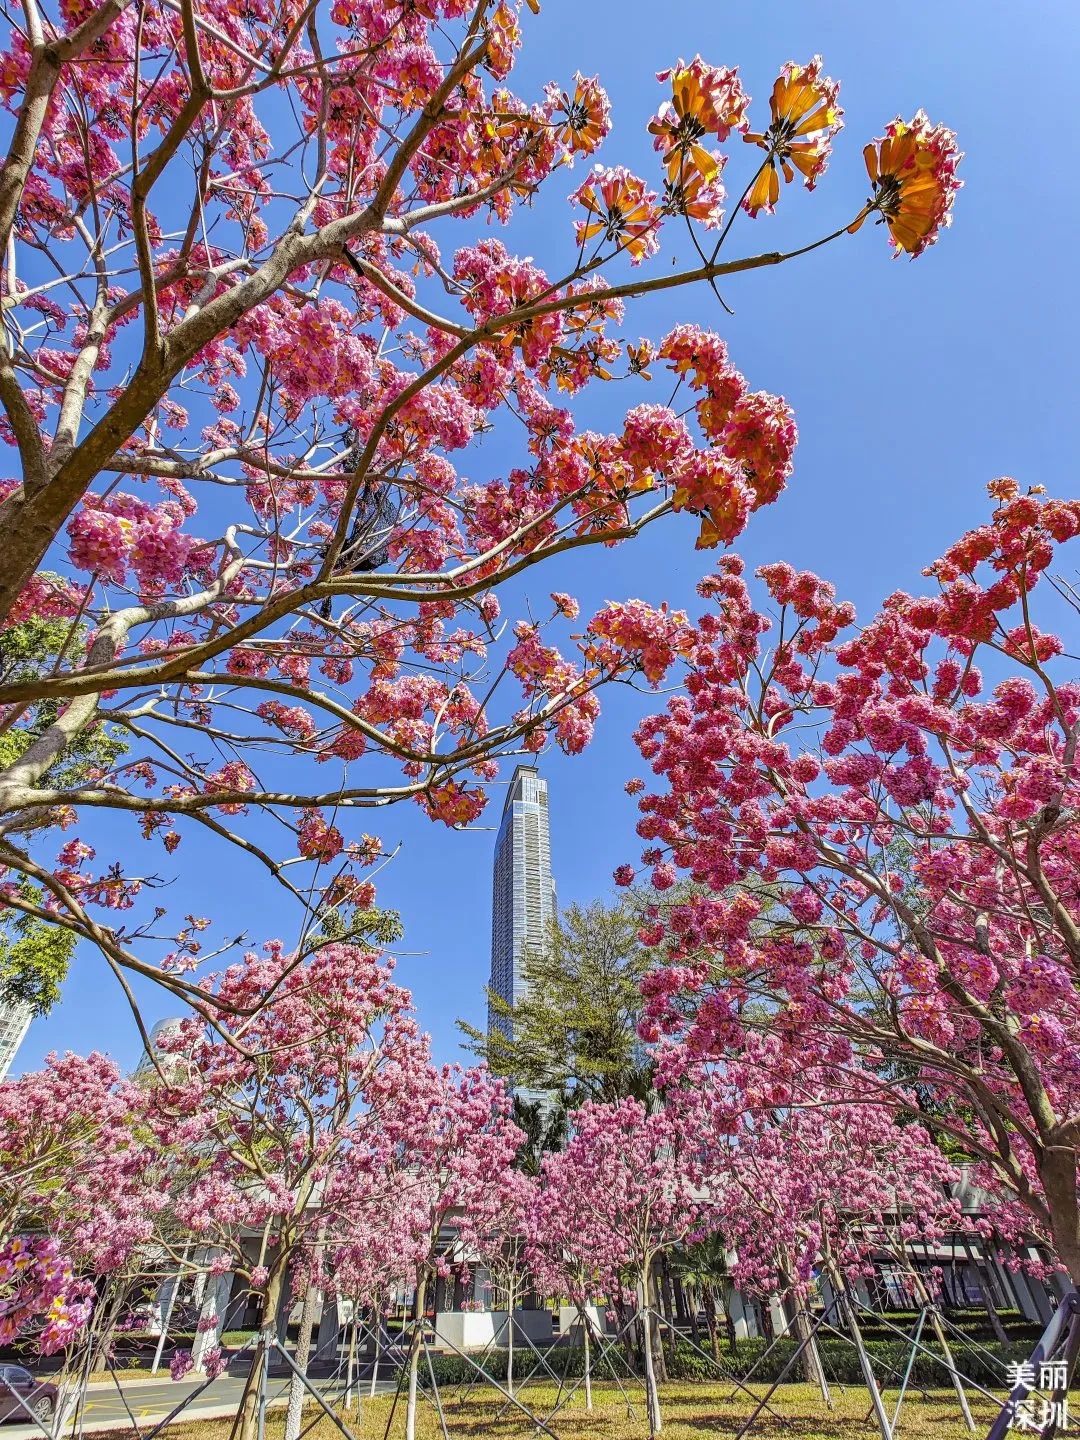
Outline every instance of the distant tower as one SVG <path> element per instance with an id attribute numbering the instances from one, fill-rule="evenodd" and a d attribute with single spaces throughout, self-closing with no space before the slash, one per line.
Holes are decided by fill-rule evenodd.
<path id="1" fill-rule="evenodd" d="M 28 1030 L 33 1014 L 32 1007 L 20 1001 L 0 1001 L 0 1083 L 5 1079 L 17 1052 Z"/>
<path id="2" fill-rule="evenodd" d="M 551 865 L 547 783 L 531 765 L 517 765 L 505 801 L 495 849 L 493 880 L 492 933 L 490 989 L 512 1005 L 524 998 L 526 986 L 522 967 L 526 950 L 537 950 L 546 943 L 550 925 L 557 909 Z M 508 1024 L 494 1016 L 489 1005 L 489 1030 L 498 1026 L 511 1033 Z"/>
<path id="3" fill-rule="evenodd" d="M 171 1017 L 155 1022 L 148 1036 L 150 1050 L 154 1058 L 144 1050 L 132 1075 L 133 1080 L 153 1081 L 159 1078 L 159 1068 L 168 1081 L 175 1079 L 183 1063 L 183 1057 L 176 1052 L 162 1048 L 162 1040 L 174 1035 L 184 1023 L 184 1017 Z"/>

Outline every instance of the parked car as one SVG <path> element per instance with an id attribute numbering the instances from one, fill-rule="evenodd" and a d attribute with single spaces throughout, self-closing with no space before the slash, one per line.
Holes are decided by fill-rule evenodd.
<path id="1" fill-rule="evenodd" d="M 14 1365 L 0 1365 L 0 1421 L 32 1423 L 27 1407 L 37 1419 L 46 1424 L 52 1421 L 57 1405 L 58 1389 L 52 1382 L 36 1380 L 25 1368 Z"/>

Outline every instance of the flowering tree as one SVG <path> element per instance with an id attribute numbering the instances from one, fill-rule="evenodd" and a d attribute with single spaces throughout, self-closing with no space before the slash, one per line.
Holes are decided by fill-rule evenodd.
<path id="1" fill-rule="evenodd" d="M 532 1281 L 543 1296 L 566 1297 L 575 1307 L 582 1325 L 584 1372 L 583 1381 L 586 1409 L 593 1409 L 591 1366 L 591 1321 L 587 1309 L 605 1294 L 605 1271 L 590 1228 L 581 1228 L 582 1200 L 579 1193 L 569 1189 L 559 1172 L 566 1168 L 555 1155 L 548 1155 L 542 1163 L 542 1184 L 532 1192 L 522 1228 L 525 1245 L 525 1258 Z"/>
<path id="2" fill-rule="evenodd" d="M 853 1067 L 844 1071 L 787 1053 L 774 1037 L 752 1037 L 739 1058 L 702 1080 L 714 1120 L 710 1188 L 719 1212 L 719 1227 L 733 1252 L 732 1275 L 739 1288 L 767 1298 L 779 1294 L 803 1348 L 804 1378 L 829 1395 L 807 1312 L 806 1298 L 816 1277 L 824 1274 L 842 1305 L 865 1362 L 858 1322 L 847 1300 L 851 1281 L 874 1276 L 876 1257 L 886 1254 L 909 1278 L 916 1300 L 929 1306 L 932 1297 L 910 1259 L 910 1244 L 942 1242 L 965 1225 L 960 1201 L 952 1197 L 961 1174 L 920 1124 L 901 1124 L 878 1075 Z M 952 1357 L 936 1311 L 931 1310 L 931 1323 L 949 1365 Z"/>
<path id="3" fill-rule="evenodd" d="M 137 1128 L 136 1090 L 106 1057 L 49 1056 L 43 1071 L 26 1074 L 0 1087 L 0 1239 L 8 1259 L 8 1278 L 15 1287 L 3 1329 L 10 1336 L 19 1312 L 46 1316 L 39 1343 L 47 1354 L 77 1339 L 91 1314 L 95 1280 L 104 1303 L 103 1322 L 93 1340 L 98 1351 L 107 1344 L 119 1309 L 130 1297 L 132 1261 L 155 1231 L 155 1217 L 167 1201 L 155 1150 Z M 19 1231 L 43 1232 L 49 1243 L 30 1241 Z M 141 1275 L 144 1262 L 135 1258 L 135 1270 Z"/>
<path id="4" fill-rule="evenodd" d="M 44 1355 L 62 1351 L 60 1425 L 78 1400 L 79 1386 L 69 1383 L 109 1361 L 117 1332 L 135 1304 L 159 1284 L 171 1222 L 171 1183 L 176 1168 L 141 1126 L 138 1087 L 122 1079 L 114 1062 L 96 1052 L 86 1057 L 49 1055 L 43 1070 L 0 1084 L 0 1341 L 32 1340 Z"/>
<path id="5" fill-rule="evenodd" d="M 695 630 L 688 691 L 639 729 L 639 745 L 668 790 L 642 798 L 640 826 L 655 884 L 670 887 L 679 868 L 688 870 L 702 891 L 672 913 L 665 933 L 669 958 L 648 981 L 652 1030 L 683 1034 L 695 1055 L 737 1055 L 762 1026 L 803 1066 L 824 1055 L 840 1067 L 859 1055 L 891 1086 L 891 1104 L 911 1110 L 914 1091 L 924 1117 L 975 1161 L 989 1189 L 1011 1193 L 1075 1280 L 1080 1280 L 1080 1212 L 1077 1202 L 1080 913 L 1077 763 L 1080 687 L 1061 673 L 1062 642 L 1038 628 L 1034 606 L 1036 587 L 1062 544 L 1080 533 L 1080 503 L 1056 501 L 1001 479 L 989 487 L 997 503 L 989 522 L 963 536 L 929 571 L 938 593 L 918 598 L 896 592 L 863 630 L 825 582 L 777 563 L 758 572 L 779 614 L 774 622 L 755 610 L 737 559 L 729 557 L 700 589 L 716 605 Z"/>
<path id="6" fill-rule="evenodd" d="M 416 1267 L 412 1229 L 406 1224 L 400 1197 L 408 1192 L 410 1177 L 407 1171 L 398 1171 L 395 1181 L 383 1194 L 367 1197 L 362 1207 L 339 1207 L 333 1223 L 328 1226 L 316 1255 L 314 1246 L 311 1259 L 320 1263 L 318 1272 L 311 1267 L 325 1295 L 351 1303 L 352 1311 L 347 1374 L 346 1405 L 351 1404 L 360 1310 L 365 1310 L 372 1321 L 375 1346 L 371 1380 L 372 1394 L 379 1378 L 379 1362 L 384 1337 L 389 1338 L 384 1326 L 384 1315 L 394 1294 Z M 298 1268 L 302 1271 L 308 1268 L 302 1256 Z"/>
<path id="7" fill-rule="evenodd" d="M 618 1293 L 628 1275 L 638 1295 L 650 1435 L 659 1433 L 662 1423 L 652 1349 L 651 1290 L 653 1263 L 660 1253 L 684 1241 L 704 1224 L 708 1206 L 700 1189 L 703 1112 L 690 1092 L 669 1096 L 670 1103 L 650 1115 L 641 1102 L 629 1098 L 613 1104 L 587 1102 L 575 1112 L 575 1131 L 565 1150 L 545 1157 L 542 1173 L 542 1201 L 550 1206 L 550 1233 L 542 1248 L 530 1241 L 542 1272 L 553 1263 L 563 1266 L 576 1287 L 575 1304 L 587 1299 L 591 1267 L 596 1267 L 609 1293 Z M 553 1261 L 561 1251 L 577 1260 Z"/>
<path id="8" fill-rule="evenodd" d="M 194 1171 L 177 1201 L 177 1214 L 191 1235 L 211 1256 L 210 1273 L 238 1273 L 260 1297 L 263 1329 L 273 1328 L 286 1295 L 291 1264 L 306 1250 L 317 1250 L 347 1209 L 356 1225 L 366 1203 L 377 1204 L 393 1183 L 395 1153 L 422 1114 L 413 1104 L 429 1062 L 427 1040 L 418 1034 L 407 996 L 370 953 L 346 944 L 327 944 L 299 967 L 274 943 L 224 972 L 218 983 L 238 1018 L 257 997 L 271 997 L 247 1019 L 233 1018 L 224 1035 L 192 1018 L 161 1039 L 169 1064 L 163 1081 L 146 1089 L 146 1118 L 162 1142 L 195 1157 Z M 245 1440 L 256 1423 L 255 1390 L 250 1386 L 243 1414 Z M 254 1264 L 243 1246 L 244 1231 L 263 1236 Z M 222 1360 L 213 1348 L 202 1361 L 212 1374 Z M 187 1354 L 174 1363 L 174 1376 L 192 1364 Z"/>
<path id="9" fill-rule="evenodd" d="M 514 1355 L 517 1323 L 514 1314 L 525 1288 L 527 1273 L 526 1240 L 528 1218 L 534 1211 L 538 1188 L 537 1178 L 525 1173 L 515 1165 L 506 1171 L 496 1192 L 494 1204 L 466 1211 L 460 1231 L 462 1243 L 470 1257 L 486 1271 L 493 1303 L 488 1308 L 507 1310 L 507 1391 L 514 1394 Z"/>
<path id="10" fill-rule="evenodd" d="M 740 1286 L 766 1296 L 779 1293 L 803 1300 L 816 1273 L 825 1264 L 835 1279 L 870 1276 L 872 1256 L 884 1250 L 908 1269 L 907 1244 L 921 1235 L 933 1241 L 960 1227 L 962 1209 L 950 1195 L 961 1175 L 921 1124 L 901 1124 L 877 1073 L 853 1067 L 844 1071 L 805 1057 L 801 1064 L 772 1037 L 751 1036 L 741 1056 L 706 1074 L 695 1066 L 687 1076 L 702 1090 L 709 1113 L 708 1189 L 720 1212 L 719 1227 L 737 1254 L 732 1273 Z"/>
<path id="11" fill-rule="evenodd" d="M 116 1066 L 105 1056 L 95 1053 L 85 1058 L 70 1053 L 64 1056 L 49 1055 L 44 1070 L 26 1074 L 0 1086 L 0 1238 L 6 1243 L 37 1206 L 68 1177 L 77 1182 L 102 1154 L 123 1156 L 132 1148 L 130 1088 L 122 1083 Z"/>
<path id="12" fill-rule="evenodd" d="M 0 1245 L 0 1343 L 7 1345 L 32 1333 L 42 1354 L 52 1354 L 68 1345 L 85 1325 L 92 1308 L 92 1288 L 87 1281 L 78 1280 L 55 1239 L 18 1235 Z"/>
<path id="13" fill-rule="evenodd" d="M 485 1068 L 430 1067 L 418 1080 L 414 1097 L 418 1118 L 407 1135 L 403 1156 L 410 1178 L 396 1193 L 403 1252 L 412 1257 L 411 1274 L 415 1281 L 414 1326 L 408 1359 L 406 1440 L 415 1440 L 418 1390 L 418 1371 L 428 1288 L 433 1273 L 465 1269 L 470 1240 L 491 1236 L 505 1225 L 523 1178 L 512 1165 L 523 1136 L 511 1119 L 511 1100 L 504 1082 L 491 1076 Z"/>
<path id="14" fill-rule="evenodd" d="M 371 903 L 354 866 L 377 855 L 379 842 L 350 831 L 348 812 L 410 798 L 450 826 L 476 818 L 496 755 L 556 742 L 574 752 L 589 740 L 605 680 L 658 675 L 682 636 L 680 618 L 635 602 L 605 606 L 568 659 L 542 628 L 576 614 L 573 598 L 556 594 L 550 615 L 500 626 L 498 586 L 560 552 L 625 541 L 672 509 L 700 517 L 699 545 L 732 541 L 756 507 L 776 500 L 792 469 L 795 421 L 782 398 L 749 387 L 714 333 L 683 325 L 653 344 L 622 328 L 634 297 L 776 264 L 819 244 L 728 258 L 736 207 L 723 219 L 725 143 L 741 134 L 757 147 L 741 210 L 751 218 L 773 209 L 783 178 L 818 182 L 841 124 L 836 85 L 814 60 L 783 66 L 757 133 L 738 73 L 695 59 L 662 72 L 658 112 L 648 124 L 658 154 L 656 183 L 616 165 L 590 170 L 571 195 L 575 220 L 543 269 L 488 232 L 553 185 L 565 198 L 565 165 L 593 156 L 611 127 L 609 104 L 598 79 L 581 76 L 522 97 L 507 82 L 530 21 L 513 0 L 276 0 L 238 8 L 222 0 L 172 0 L 151 9 L 111 0 L 54 19 L 28 0 L 0 64 L 0 91 L 14 118 L 0 186 L 6 348 L 0 356 L 1 431 L 22 477 L 1 482 L 0 624 L 35 613 L 91 632 L 39 673 L 0 681 L 4 723 L 33 727 L 47 704 L 54 717 L 0 774 L 1 861 L 48 893 L 39 904 L 13 884 L 7 903 L 61 924 L 100 948 L 113 966 L 155 976 L 190 997 L 191 927 L 159 970 L 100 911 L 129 908 L 151 877 L 112 853 L 98 857 L 92 817 L 102 809 L 127 815 L 169 855 L 192 829 L 238 847 L 299 901 Z M 851 230 L 874 216 L 901 252 L 920 254 L 950 217 L 958 155 L 952 135 L 920 113 L 867 147 L 869 199 L 853 201 Z M 578 429 L 568 402 L 591 383 L 632 376 L 635 388 L 662 366 L 675 372 L 685 406 L 636 403 L 614 434 Z M 128 750 L 71 785 L 57 768 L 78 739 L 107 724 Z M 690 233 L 702 259 L 692 270 L 640 271 L 672 225 Z M 477 442 L 495 427 L 517 446 L 508 474 L 493 476 Z M 256 827 L 269 810 L 285 824 L 283 843 L 270 849 Z M 59 823 L 85 830 L 54 853 L 44 832 Z M 502 674 L 521 683 L 521 699 L 498 712 Z"/>

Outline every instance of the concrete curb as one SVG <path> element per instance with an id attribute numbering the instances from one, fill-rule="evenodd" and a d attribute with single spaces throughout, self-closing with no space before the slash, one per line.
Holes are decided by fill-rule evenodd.
<path id="1" fill-rule="evenodd" d="M 158 1385 L 169 1382 L 169 1369 L 165 1365 L 156 1376 L 138 1379 L 121 1379 L 120 1384 L 124 1391 L 152 1385 Z M 90 1382 L 86 1388 L 88 1393 L 107 1391 L 115 1391 L 115 1383 L 110 1380 Z"/>

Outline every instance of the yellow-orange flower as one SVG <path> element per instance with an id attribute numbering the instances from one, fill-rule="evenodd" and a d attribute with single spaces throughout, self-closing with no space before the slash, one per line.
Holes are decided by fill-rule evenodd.
<path id="1" fill-rule="evenodd" d="M 694 451 L 682 464 L 676 476 L 676 485 L 673 498 L 673 510 L 690 510 L 701 518 L 701 523 L 695 549 L 713 548 L 721 543 L 731 544 L 744 529 L 753 506 L 753 497 L 739 466 L 717 451 Z"/>
<path id="2" fill-rule="evenodd" d="M 589 297 L 588 303 L 577 304 L 565 312 L 564 323 L 568 332 L 590 330 L 602 334 L 610 322 L 619 323 L 623 319 L 625 308 L 621 299 L 609 297 L 606 293 L 609 287 L 607 282 L 601 275 L 592 275 L 579 284 L 566 286 L 565 297 Z"/>
<path id="3" fill-rule="evenodd" d="M 610 106 L 608 98 L 597 77 L 585 78 L 578 72 L 575 76 L 575 90 L 572 98 L 553 84 L 548 87 L 547 94 L 553 120 L 556 126 L 556 138 L 572 152 L 590 153 L 596 150 L 611 129 Z"/>
<path id="4" fill-rule="evenodd" d="M 724 141 L 733 129 L 746 128 L 749 98 L 743 90 L 736 70 L 710 66 L 697 56 L 688 65 L 681 60 L 670 70 L 658 72 L 657 78 L 662 82 L 671 79 L 672 99 L 664 102 L 647 127 L 654 138 L 654 148 L 662 154 L 671 181 L 696 171 L 707 184 L 715 179 L 721 167 L 720 158 L 703 143 L 706 136 Z"/>
<path id="5" fill-rule="evenodd" d="M 701 221 L 707 229 L 719 227 L 723 217 L 722 205 L 725 198 L 725 190 L 717 175 L 708 182 L 698 170 L 690 170 L 665 179 L 662 206 L 666 213 Z M 727 157 L 721 157 L 721 164 Z"/>
<path id="6" fill-rule="evenodd" d="M 626 351 L 629 368 L 629 373 L 638 375 L 645 380 L 651 380 L 652 376 L 649 368 L 655 357 L 655 349 L 649 340 L 643 338 L 637 345 L 627 344 Z"/>
<path id="7" fill-rule="evenodd" d="M 870 213 L 878 212 L 888 227 L 895 248 L 914 257 L 936 241 L 941 229 L 951 224 L 951 210 L 956 193 L 963 183 L 955 174 L 962 155 L 957 146 L 955 134 L 942 125 L 932 126 L 922 110 L 909 122 L 898 119 L 887 126 L 885 136 L 864 147 L 864 157 L 874 196 L 849 228 L 854 233 Z"/>
<path id="8" fill-rule="evenodd" d="M 583 246 L 593 239 L 610 240 L 626 251 L 635 265 L 658 249 L 657 233 L 661 216 L 655 204 L 656 196 L 641 180 L 623 167 L 607 168 L 596 166 L 590 176 L 570 198 L 583 206 L 591 218 L 576 222 L 577 243 Z"/>
<path id="9" fill-rule="evenodd" d="M 745 133 L 744 140 L 766 149 L 767 157 L 744 203 L 746 210 L 753 216 L 763 210 L 771 212 L 779 196 L 779 166 L 787 183 L 793 181 L 796 171 L 802 174 L 808 189 L 812 189 L 826 168 L 833 138 L 842 126 L 842 110 L 837 103 L 839 84 L 822 74 L 822 57 L 817 55 L 804 67 L 789 61 L 782 69 L 774 85 L 770 100 L 771 122 L 765 133 Z"/>

